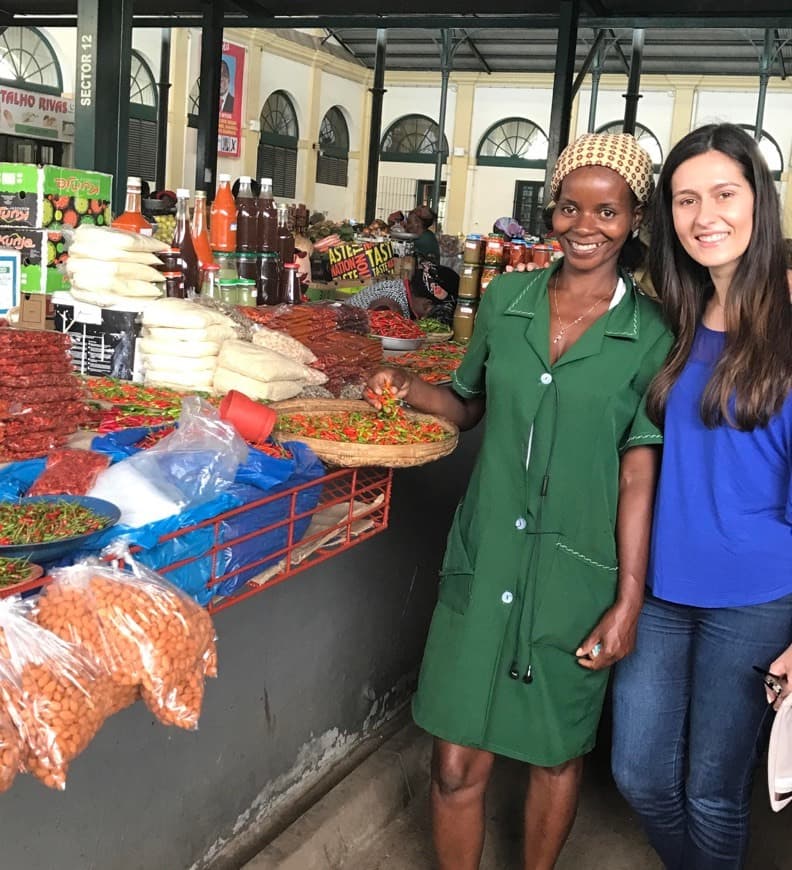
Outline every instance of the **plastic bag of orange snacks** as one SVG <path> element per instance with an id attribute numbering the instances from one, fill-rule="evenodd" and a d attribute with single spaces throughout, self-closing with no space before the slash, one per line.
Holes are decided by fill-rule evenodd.
<path id="1" fill-rule="evenodd" d="M 54 581 L 42 591 L 37 608 L 37 622 L 59 636 L 83 646 L 106 667 L 119 690 L 138 691 L 148 708 L 162 723 L 188 729 L 197 728 L 202 703 L 205 676 L 216 676 L 217 670 L 214 626 L 207 612 L 165 579 L 135 562 L 128 555 L 124 557 L 132 566 L 135 574 L 101 563 L 88 562 L 52 571 Z"/>
<path id="2" fill-rule="evenodd" d="M 17 774 L 22 768 L 23 759 L 25 755 L 25 743 L 20 732 L 5 709 L 0 706 L 0 792 L 5 792 L 11 787 Z M 6 662 L 0 662 L 0 684 L 5 684 L 15 680 Z"/>
<path id="3" fill-rule="evenodd" d="M 19 598 L 0 601 L 0 654 L 5 666 L 0 673 L 0 701 L 24 741 L 24 750 L 21 754 L 22 766 L 51 788 L 64 789 L 69 764 L 91 741 L 105 720 L 111 701 L 113 686 L 107 674 L 82 650 L 38 625 L 28 617 L 29 609 Z"/>

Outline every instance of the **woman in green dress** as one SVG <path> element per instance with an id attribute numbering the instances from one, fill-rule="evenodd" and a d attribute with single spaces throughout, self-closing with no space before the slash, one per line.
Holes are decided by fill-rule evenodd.
<path id="1" fill-rule="evenodd" d="M 484 836 L 484 796 L 495 754 L 528 762 L 531 774 L 524 807 L 525 870 L 551 870 L 575 819 L 583 756 L 593 748 L 610 666 L 631 651 L 643 595 L 660 432 L 645 415 L 644 396 L 672 341 L 656 304 L 640 292 L 625 267 L 652 187 L 652 161 L 631 136 L 590 134 L 563 151 L 552 178 L 553 226 L 565 256 L 546 270 L 504 275 L 491 283 L 483 299 L 468 350 L 450 388 L 434 387 L 399 369 L 380 369 L 369 381 L 375 394 L 387 385 L 414 408 L 450 418 L 463 429 L 473 428 L 486 413 L 482 449 L 450 530 L 438 596 L 413 707 L 414 720 L 435 737 L 432 777 L 434 843 L 441 870 L 472 870 L 479 865 Z"/>

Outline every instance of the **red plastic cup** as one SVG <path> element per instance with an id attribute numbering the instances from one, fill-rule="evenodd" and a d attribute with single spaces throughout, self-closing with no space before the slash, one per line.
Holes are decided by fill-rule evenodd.
<path id="1" fill-rule="evenodd" d="M 251 399 L 243 393 L 232 389 L 223 399 L 219 407 L 220 418 L 231 423 L 242 438 L 251 443 L 259 443 L 265 441 L 274 428 L 277 416 L 274 410 Z"/>

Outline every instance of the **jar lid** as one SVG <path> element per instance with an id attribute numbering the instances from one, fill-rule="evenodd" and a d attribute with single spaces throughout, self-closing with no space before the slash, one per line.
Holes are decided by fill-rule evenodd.
<path id="1" fill-rule="evenodd" d="M 255 285 L 255 280 L 249 279 L 240 279 L 235 282 L 238 286 L 248 286 Z"/>
<path id="2" fill-rule="evenodd" d="M 472 240 L 481 240 L 482 236 L 481 234 L 468 234 L 466 238 Z"/>
<path id="3" fill-rule="evenodd" d="M 162 273 L 162 274 L 165 279 L 172 278 L 184 278 L 183 272 L 179 271 L 167 271 Z"/>
<path id="4" fill-rule="evenodd" d="M 208 264 L 203 267 L 203 272 L 210 271 L 219 271 L 220 269 L 219 265 L 213 264 Z"/>
<path id="5" fill-rule="evenodd" d="M 218 283 L 222 287 L 226 287 L 235 286 L 239 283 L 237 279 L 220 279 Z"/>
<path id="6" fill-rule="evenodd" d="M 259 255 L 264 259 L 276 259 L 278 256 L 277 252 L 263 252 Z"/>
<path id="7" fill-rule="evenodd" d="M 288 263 L 283 266 L 284 269 L 295 270 L 299 269 L 299 264 L 295 263 Z"/>
<path id="8" fill-rule="evenodd" d="M 239 259 L 247 260 L 254 259 L 258 256 L 254 251 L 253 253 L 247 252 L 241 252 L 236 255 Z"/>

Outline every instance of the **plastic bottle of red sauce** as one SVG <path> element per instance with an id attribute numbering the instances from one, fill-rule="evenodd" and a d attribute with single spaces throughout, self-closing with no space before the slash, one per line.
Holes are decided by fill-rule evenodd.
<path id="1" fill-rule="evenodd" d="M 287 205 L 283 204 L 278 206 L 277 211 L 278 216 L 277 239 L 277 249 L 282 266 L 290 264 L 294 261 L 294 238 L 288 224 L 288 209 Z"/>
<path id="2" fill-rule="evenodd" d="M 219 184 L 216 196 L 212 204 L 210 212 L 210 245 L 212 250 L 232 253 L 236 251 L 237 241 L 237 208 L 230 186 L 230 175 L 221 173 L 218 177 Z"/>
<path id="3" fill-rule="evenodd" d="M 143 216 L 141 210 L 141 178 L 128 176 L 125 211 L 110 223 L 112 227 L 138 233 L 142 235 L 153 236 L 153 227 Z"/>
<path id="4" fill-rule="evenodd" d="M 258 223 L 259 211 L 257 202 L 252 190 L 250 177 L 241 176 L 238 194 L 236 199 L 237 213 L 237 251 L 243 253 L 256 253 L 258 240 Z"/>
<path id="5" fill-rule="evenodd" d="M 202 191 L 196 191 L 191 230 L 193 242 L 198 259 L 200 269 L 204 270 L 207 265 L 215 264 L 211 249 L 207 225 L 206 202 L 206 193 Z"/>
<path id="6" fill-rule="evenodd" d="M 260 192 L 258 200 L 258 252 L 277 252 L 277 244 L 278 226 L 277 213 L 272 194 L 272 178 L 262 178 Z"/>
<path id="7" fill-rule="evenodd" d="M 199 263 L 190 228 L 188 205 L 190 191 L 186 189 L 177 189 L 176 224 L 172 245 L 180 250 L 180 265 L 184 274 L 185 292 L 189 298 L 201 291 Z"/>

